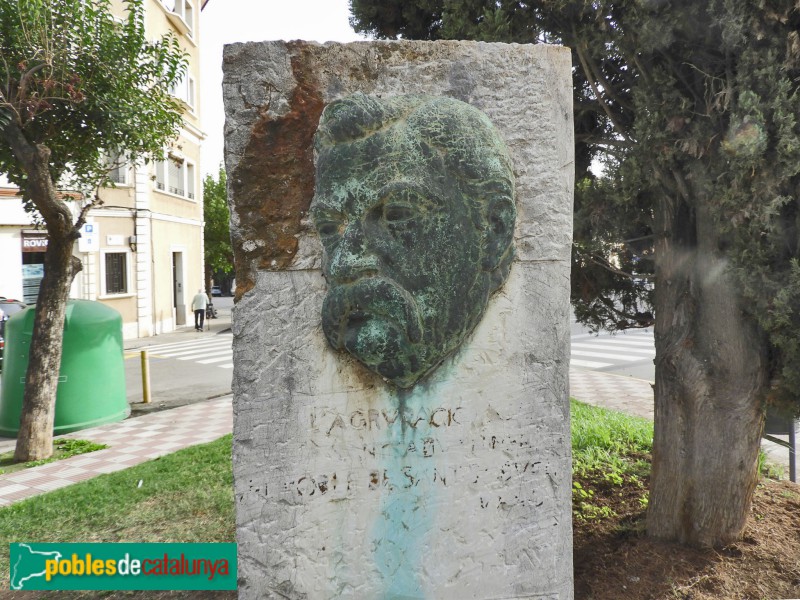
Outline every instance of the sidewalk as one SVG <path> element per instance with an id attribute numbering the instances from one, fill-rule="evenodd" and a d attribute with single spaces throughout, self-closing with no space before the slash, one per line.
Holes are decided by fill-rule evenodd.
<path id="1" fill-rule="evenodd" d="M 654 419 L 654 400 L 652 382 L 645 380 L 597 371 L 586 370 L 579 368 L 570 368 L 570 396 L 585 403 L 622 412 L 652 420 Z"/>
<path id="2" fill-rule="evenodd" d="M 217 318 L 205 320 L 204 332 L 196 332 L 193 326 L 193 321 L 174 331 L 148 337 L 136 338 L 125 340 L 123 344 L 126 354 L 153 345 L 159 345 L 199 339 L 227 331 L 231 328 L 231 307 L 227 304 L 232 303 L 232 298 L 213 297 L 214 304 L 217 309 Z"/>
<path id="3" fill-rule="evenodd" d="M 0 506 L 8 505 L 23 499 L 70 485 L 102 474 L 121 470 L 190 446 L 211 442 L 232 431 L 231 396 L 223 398 L 195 403 L 178 408 L 149 414 L 119 422 L 79 431 L 59 437 L 85 439 L 109 445 L 107 449 L 76 456 L 51 463 L 0 476 Z M 0 448 L 0 452 L 13 449 L 14 441 L 2 443 L 11 448 Z"/>
<path id="4" fill-rule="evenodd" d="M 82 438 L 110 445 L 107 449 L 0 476 L 0 507 L 106 473 L 117 471 L 189 446 L 210 442 L 232 431 L 231 395 L 227 397 L 199 402 L 172 409 L 147 414 L 120 422 L 80 431 L 60 437 Z M 587 403 L 647 418 L 653 420 L 653 392 L 651 382 L 602 372 L 573 368 L 570 372 L 570 395 Z M 767 451 L 771 459 L 779 464 L 788 464 L 788 450 L 772 444 L 776 451 Z M 14 440 L 0 442 L 0 453 L 13 448 Z"/>

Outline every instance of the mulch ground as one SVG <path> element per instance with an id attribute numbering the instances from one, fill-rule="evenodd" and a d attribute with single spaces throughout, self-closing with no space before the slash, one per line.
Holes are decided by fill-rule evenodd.
<path id="1" fill-rule="evenodd" d="M 645 510 L 640 501 L 646 487 L 627 483 L 620 487 L 602 486 L 591 480 L 582 482 L 583 487 L 594 489 L 593 504 L 607 506 L 616 516 L 602 519 L 574 519 L 575 600 L 771 600 L 800 598 L 800 484 L 764 479 L 758 486 L 742 541 L 719 550 L 699 550 L 647 539 L 643 534 Z"/>

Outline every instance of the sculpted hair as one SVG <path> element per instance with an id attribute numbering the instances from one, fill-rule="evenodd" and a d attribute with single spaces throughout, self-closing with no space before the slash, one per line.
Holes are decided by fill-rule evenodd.
<path id="1" fill-rule="evenodd" d="M 490 198 L 505 197 L 509 208 L 503 218 L 511 222 L 512 233 L 499 251 L 500 261 L 491 267 L 492 290 L 499 288 L 506 279 L 514 254 L 513 241 L 513 224 L 515 217 L 515 181 L 512 161 L 508 150 L 499 133 L 484 113 L 469 104 L 451 98 L 425 95 L 398 96 L 382 99 L 357 93 L 328 104 L 323 112 L 315 138 L 318 170 L 324 169 L 329 155 L 338 145 L 361 142 L 375 135 L 393 136 L 412 147 L 434 162 L 442 161 L 447 172 L 454 176 L 462 194 L 473 202 L 479 222 L 474 225 L 490 236 L 495 227 L 496 215 L 491 213 Z"/>

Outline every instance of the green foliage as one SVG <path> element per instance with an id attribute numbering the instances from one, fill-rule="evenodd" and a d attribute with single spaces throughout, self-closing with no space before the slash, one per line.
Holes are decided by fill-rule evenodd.
<path id="1" fill-rule="evenodd" d="M 149 40 L 145 33 L 143 0 L 125 1 L 127 13 L 121 21 L 113 17 L 109 0 L 0 0 L 0 126 L 16 125 L 30 144 L 44 144 L 50 151 L 49 167 L 51 180 L 66 188 L 89 192 L 108 181 L 106 155 L 115 156 L 122 152 L 132 159 L 160 155 L 166 142 L 175 136 L 182 122 L 181 109 L 169 92 L 170 88 L 186 71 L 185 55 L 174 35 L 154 42 Z M 28 173 L 0 134 L 0 170 L 25 192 Z"/>
<path id="2" fill-rule="evenodd" d="M 107 445 L 95 443 L 88 440 L 62 438 L 54 441 L 54 453 L 50 458 L 20 463 L 14 463 L 14 452 L 9 452 L 0 454 L 0 474 L 38 466 L 59 460 L 82 454 L 104 449 L 108 447 Z"/>
<path id="3" fill-rule="evenodd" d="M 0 509 L 0 538 L 7 540 L 22 540 L 32 542 L 230 542 L 234 540 L 235 524 L 231 462 L 231 436 L 228 435 L 212 443 L 188 448 L 125 470 L 105 475 L 11 505 Z M 4 543 L 0 548 L 0 587 L 8 574 L 9 545 Z"/>
<path id="4" fill-rule="evenodd" d="M 362 2 L 354 1 L 351 4 L 354 16 L 351 20 L 351 26 L 358 32 L 378 37 L 402 37 L 412 39 L 436 39 L 441 23 L 442 0 L 419 0 L 415 2 L 405 2 L 399 1 L 383 2 L 379 0 L 371 0 Z"/>
<path id="5" fill-rule="evenodd" d="M 762 478 L 778 480 L 784 479 L 786 476 L 784 466 L 770 462 L 769 462 L 768 457 L 764 451 L 760 449 L 758 457 L 758 472 Z"/>
<path id="6" fill-rule="evenodd" d="M 616 516 L 612 510 L 598 501 L 596 490 L 620 490 L 627 487 L 640 488 L 639 502 L 644 508 L 647 504 L 647 494 L 643 482 L 650 474 L 649 454 L 652 450 L 653 424 L 648 420 L 593 406 L 571 399 L 571 427 L 573 458 L 573 513 L 576 519 L 587 521 L 598 520 Z"/>
<path id="7" fill-rule="evenodd" d="M 762 2 L 664 0 L 542 0 L 535 2 L 474 0 L 404 1 L 350 0 L 356 28 L 383 37 L 442 38 L 516 42 L 552 41 L 572 48 L 576 150 L 576 202 L 572 297 L 578 318 L 592 326 L 619 329 L 652 323 L 653 287 L 641 283 L 654 275 L 653 244 L 660 238 L 691 249 L 702 236 L 724 258 L 737 281 L 747 319 L 756 321 L 769 347 L 768 381 L 772 384 L 772 402 L 800 408 L 800 166 L 800 124 L 797 117 L 800 100 L 800 7 L 791 0 L 766 0 Z M 679 222 L 692 224 L 698 215 L 714 224 L 708 230 L 657 231 L 657 222 L 667 213 L 685 215 Z M 590 169 L 593 160 L 602 160 L 605 170 L 599 179 Z M 386 24 L 378 7 L 388 6 L 392 21 Z"/>
<path id="8" fill-rule="evenodd" d="M 206 266 L 216 273 L 220 272 L 227 273 L 233 271 L 233 254 L 231 245 L 229 225 L 230 217 L 227 201 L 226 186 L 227 182 L 225 169 L 220 165 L 217 179 L 210 175 L 205 176 L 203 197 L 205 226 L 204 231 L 204 254 Z"/>

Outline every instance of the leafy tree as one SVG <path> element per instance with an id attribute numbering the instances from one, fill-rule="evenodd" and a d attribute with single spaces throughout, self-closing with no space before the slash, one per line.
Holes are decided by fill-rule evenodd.
<path id="1" fill-rule="evenodd" d="M 725 544 L 741 536 L 757 478 L 756 466 L 765 402 L 798 409 L 800 378 L 800 131 L 797 120 L 800 79 L 800 7 L 792 0 L 763 0 L 759 2 L 666 0 L 546 0 L 530 2 L 503 0 L 419 0 L 410 2 L 351 0 L 354 28 L 382 37 L 462 38 L 492 41 L 562 43 L 572 49 L 576 140 L 576 215 L 572 293 L 577 315 L 585 322 L 614 329 L 654 323 L 656 343 L 655 429 L 653 468 L 647 530 L 653 536 L 704 546 Z M 593 157 L 605 161 L 605 176 L 599 180 L 588 170 Z M 654 294 L 641 280 L 650 274 L 655 282 Z M 384 26 L 380 6 L 393 18 Z"/>
<path id="2" fill-rule="evenodd" d="M 233 269 L 233 254 L 231 245 L 229 225 L 230 217 L 227 201 L 226 186 L 227 182 L 225 169 L 220 165 L 217 179 L 210 175 L 205 176 L 203 197 L 205 226 L 204 231 L 204 249 L 206 288 L 210 292 L 212 275 L 218 273 L 230 273 Z"/>
<path id="3" fill-rule="evenodd" d="M 15 460 L 43 459 L 52 453 L 52 431 L 62 343 L 65 308 L 70 286 L 82 263 L 71 253 L 89 209 L 100 202 L 96 190 L 108 182 L 109 158 L 124 153 L 132 160 L 159 155 L 167 142 L 176 135 L 182 119 L 179 106 L 167 92 L 186 70 L 185 57 L 174 35 L 151 43 L 145 34 L 143 0 L 127 0 L 125 17 L 118 21 L 111 13 L 110 0 L 0 0 L 0 169 L 20 190 L 27 209 L 38 213 L 46 226 L 49 241 L 45 257 L 45 271 L 38 298 Z"/>

